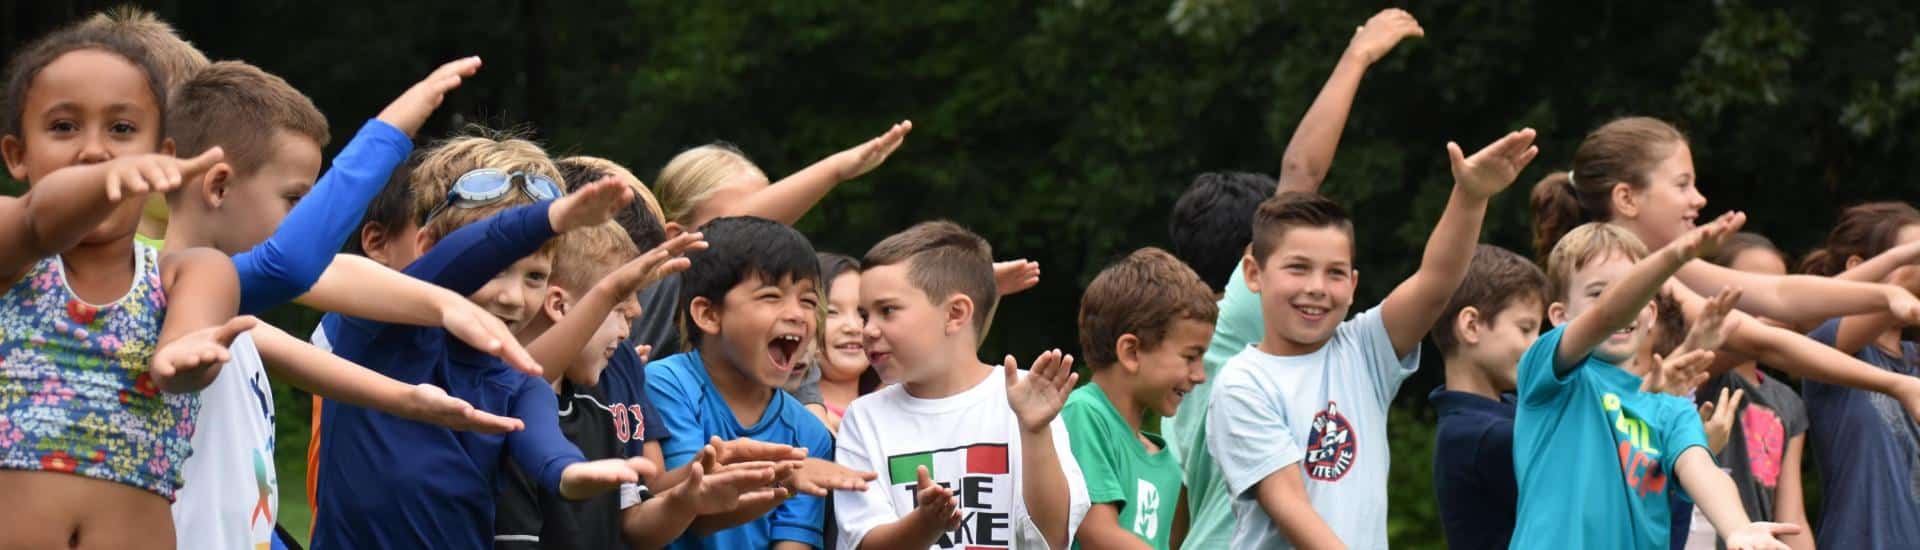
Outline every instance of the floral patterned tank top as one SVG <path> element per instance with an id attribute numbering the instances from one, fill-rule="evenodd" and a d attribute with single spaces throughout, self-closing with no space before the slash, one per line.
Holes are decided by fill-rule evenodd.
<path id="1" fill-rule="evenodd" d="M 0 294 L 0 468 L 68 473 L 131 485 L 172 500 L 181 483 L 181 466 L 189 453 L 198 395 L 163 393 L 149 376 L 149 364 L 155 350 L 166 305 L 155 248 L 134 244 L 135 277 L 128 293 L 110 304 L 94 305 L 81 300 L 68 285 L 62 260 L 57 256 L 41 260 L 18 282 Z"/>

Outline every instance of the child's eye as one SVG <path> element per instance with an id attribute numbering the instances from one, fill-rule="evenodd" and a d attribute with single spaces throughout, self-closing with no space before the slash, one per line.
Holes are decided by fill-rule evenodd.
<path id="1" fill-rule="evenodd" d="M 525 276 L 529 283 L 545 284 L 549 276 L 549 274 L 542 272 L 530 272 Z"/>
<path id="2" fill-rule="evenodd" d="M 72 121 L 62 120 L 51 122 L 48 127 L 49 131 L 56 133 L 68 133 L 78 131 L 78 125 Z"/>
<path id="3" fill-rule="evenodd" d="M 109 129 L 110 132 L 116 134 L 132 134 L 138 130 L 130 123 L 126 121 L 116 121 Z"/>

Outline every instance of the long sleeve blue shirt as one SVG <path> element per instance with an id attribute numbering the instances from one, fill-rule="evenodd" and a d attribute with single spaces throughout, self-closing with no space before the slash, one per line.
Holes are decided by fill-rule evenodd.
<path id="1" fill-rule="evenodd" d="M 316 283 L 359 222 L 368 205 L 384 186 L 392 172 L 411 151 L 412 143 L 406 134 L 382 121 L 375 119 L 368 121 L 333 160 L 333 164 L 316 183 L 311 192 L 296 205 L 267 240 L 246 251 L 231 257 L 240 280 L 241 300 L 239 310 L 240 314 L 257 314 L 302 296 Z"/>
<path id="2" fill-rule="evenodd" d="M 547 491 L 557 491 L 562 470 L 585 459 L 559 430 L 555 392 L 540 379 L 508 368 L 500 360 L 452 339 L 441 329 L 388 324 L 330 314 L 322 321 L 336 354 L 408 384 L 431 383 L 489 413 L 522 418 L 526 429 L 503 435 L 460 432 L 331 401 L 324 404 L 313 548 L 489 548 L 493 532 L 494 500 L 504 454 Z M 511 210 L 453 232 L 404 271 L 466 296 L 478 290 L 497 273 L 534 252 L 554 234 L 547 218 L 550 201 Z"/>

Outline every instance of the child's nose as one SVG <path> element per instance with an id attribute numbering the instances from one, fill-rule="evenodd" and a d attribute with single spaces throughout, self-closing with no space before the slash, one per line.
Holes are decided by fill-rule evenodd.
<path id="1" fill-rule="evenodd" d="M 88 133 L 76 160 L 82 164 L 92 164 L 104 162 L 111 159 L 112 155 L 106 147 L 105 141 L 98 132 Z"/>

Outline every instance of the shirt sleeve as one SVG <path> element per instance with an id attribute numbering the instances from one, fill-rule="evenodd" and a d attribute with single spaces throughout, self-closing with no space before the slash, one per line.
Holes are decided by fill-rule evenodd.
<path id="1" fill-rule="evenodd" d="M 1127 497 L 1120 484 L 1116 466 L 1118 459 L 1109 441 L 1118 440 L 1118 435 L 1108 433 L 1098 421 L 1097 411 L 1083 403 L 1070 400 L 1060 414 L 1066 425 L 1072 453 L 1084 475 L 1084 482 L 1090 503 L 1108 503 L 1125 501 Z"/>
<path id="2" fill-rule="evenodd" d="M 1836 318 L 1826 321 L 1812 331 L 1807 334 L 1807 337 L 1820 343 L 1827 346 L 1833 346 L 1837 339 L 1837 333 L 1840 320 Z"/>
<path id="3" fill-rule="evenodd" d="M 1778 389 L 1774 393 L 1771 405 L 1782 418 L 1787 438 L 1799 436 L 1806 432 L 1810 423 L 1805 403 L 1791 388 L 1780 382 L 1769 379 L 1769 384 Z"/>
<path id="4" fill-rule="evenodd" d="M 1292 434 L 1277 394 L 1269 395 L 1229 364 L 1213 391 L 1207 418 L 1207 443 L 1221 469 L 1229 488 L 1236 497 L 1243 495 L 1273 473 L 1302 459 L 1305 453 Z"/>
<path id="5" fill-rule="evenodd" d="M 884 459 L 876 449 L 868 446 L 867 441 L 878 439 L 866 410 L 876 404 L 869 399 L 865 401 L 857 401 L 850 406 L 842 420 L 834 453 L 835 462 L 852 470 L 881 472 L 882 476 L 861 492 L 837 491 L 833 493 L 835 517 L 838 529 L 837 550 L 855 550 L 872 529 L 899 520 L 900 516 L 893 507 L 889 492 L 903 489 L 891 479 L 891 472 L 878 468 L 879 462 Z M 895 411 L 881 411 L 885 414 Z"/>
<path id="6" fill-rule="evenodd" d="M 543 201 L 534 204 L 513 208 L 456 230 L 443 238 L 403 271 L 408 275 L 432 283 L 464 296 L 476 292 L 497 274 L 521 259 L 531 255 L 555 235 L 547 212 L 554 201 Z"/>
<path id="7" fill-rule="evenodd" d="M 667 469 L 677 468 L 691 461 L 708 439 L 702 428 L 697 404 L 694 400 L 692 388 L 667 365 L 649 365 L 645 394 L 660 414 L 656 415 L 670 435 L 662 443 L 662 452 Z M 667 359 L 671 361 L 685 359 L 679 357 Z"/>
<path id="8" fill-rule="evenodd" d="M 1524 354 L 1517 366 L 1517 398 L 1522 405 L 1540 406 L 1556 402 L 1566 394 L 1565 388 L 1572 379 L 1571 373 L 1564 378 L 1556 375 L 1554 365 L 1557 349 L 1565 328 L 1561 326 L 1540 335 Z"/>
<path id="9" fill-rule="evenodd" d="M 1402 383 L 1419 369 L 1420 357 L 1420 347 L 1416 345 L 1413 351 L 1402 358 L 1396 354 L 1384 320 L 1381 307 L 1377 306 L 1364 312 L 1352 320 L 1341 324 L 1338 330 L 1358 345 L 1372 382 L 1376 399 L 1381 403 L 1390 403 Z"/>
<path id="10" fill-rule="evenodd" d="M 808 495 L 800 495 L 786 501 L 772 511 L 770 515 L 770 541 L 790 541 L 803 543 L 815 548 L 821 548 L 823 544 L 822 526 L 825 519 L 825 498 Z M 785 411 L 795 428 L 795 440 L 806 447 L 811 458 L 832 461 L 834 457 L 834 442 L 831 435 L 820 421 L 797 403 L 789 401 Z"/>
<path id="11" fill-rule="evenodd" d="M 232 258 L 238 274 L 241 292 L 240 314 L 257 314 L 305 294 L 320 277 L 357 225 L 371 200 L 384 186 L 393 171 L 412 149 L 411 139 L 401 131 L 375 118 L 367 122 L 334 159 L 332 166 L 317 182 L 310 193 L 298 202 L 268 239 Z"/>
<path id="12" fill-rule="evenodd" d="M 510 416 L 524 420 L 525 429 L 508 433 L 506 442 L 515 464 L 537 484 L 549 491 L 558 493 L 562 471 L 568 466 L 587 461 L 579 449 L 565 438 L 558 425 L 557 400 L 551 387 L 535 377 L 525 377 L 517 389 Z"/>
<path id="13" fill-rule="evenodd" d="M 1661 467 L 1672 476 L 1672 480 L 1678 489 L 1678 480 L 1675 467 L 1678 459 L 1688 448 L 1697 446 L 1711 454 L 1711 449 L 1708 445 L 1703 424 L 1697 412 L 1687 400 L 1678 397 L 1662 395 L 1660 399 L 1664 408 L 1665 436 L 1662 445 L 1664 452 L 1660 459 Z"/>

